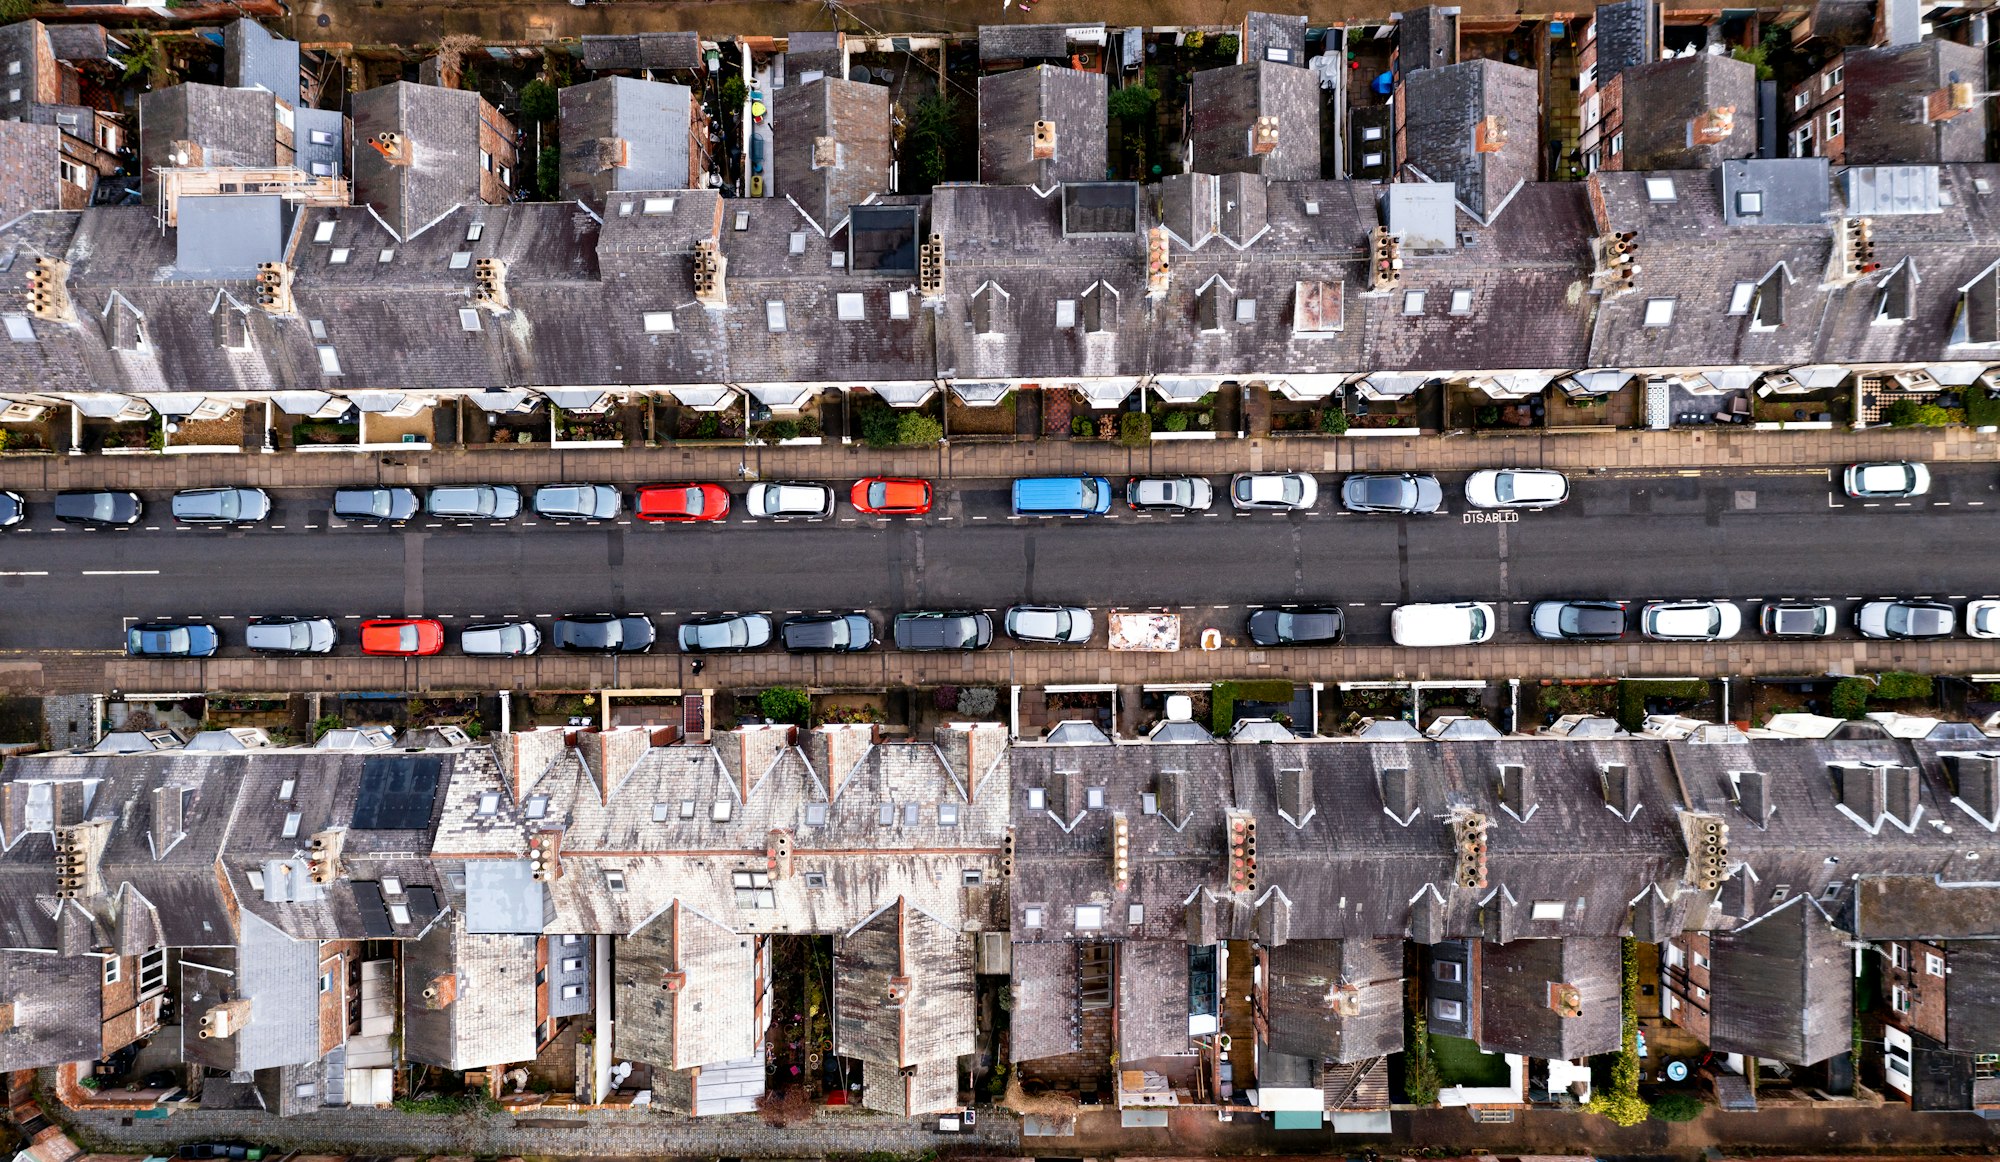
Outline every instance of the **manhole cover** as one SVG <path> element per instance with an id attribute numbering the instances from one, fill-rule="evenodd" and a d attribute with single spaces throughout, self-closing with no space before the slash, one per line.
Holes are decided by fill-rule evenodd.
<path id="1" fill-rule="evenodd" d="M 1756 506 L 1756 494 L 1754 490 L 1736 490 L 1734 494 L 1734 505 L 1737 510 L 1753 510 Z"/>

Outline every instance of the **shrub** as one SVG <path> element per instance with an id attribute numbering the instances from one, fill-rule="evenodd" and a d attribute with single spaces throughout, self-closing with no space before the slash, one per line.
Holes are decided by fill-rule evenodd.
<path id="1" fill-rule="evenodd" d="M 890 409 L 886 405 L 876 404 L 862 410 L 863 441 L 871 448 L 911 447 L 938 443 L 942 438 L 942 426 L 938 421 L 920 412 Z"/>
<path id="2" fill-rule="evenodd" d="M 823 436 L 824 432 L 823 422 L 818 415 L 808 414 L 800 417 L 797 423 L 797 429 L 799 437 L 818 437 Z"/>
<path id="3" fill-rule="evenodd" d="M 998 705 L 998 694 L 995 689 L 982 687 L 964 689 L 960 692 L 956 706 L 958 713 L 972 717 L 984 717 L 993 713 Z"/>
<path id="4" fill-rule="evenodd" d="M 1142 119 L 1152 110 L 1161 94 L 1157 89 L 1135 86 L 1130 86 L 1110 92 L 1108 100 L 1108 111 L 1112 117 L 1128 121 Z"/>
<path id="5" fill-rule="evenodd" d="M 1226 33 L 1218 36 L 1211 46 L 1212 50 L 1216 55 L 1226 57 L 1234 57 L 1239 50 L 1240 40 L 1235 33 Z"/>
<path id="6" fill-rule="evenodd" d="M 1637 941 L 1626 937 L 1621 943 L 1623 964 L 1621 996 L 1622 1029 L 1621 1048 L 1612 1066 L 1610 1084 L 1598 1091 L 1583 1108 L 1608 1118 L 1620 1126 L 1635 1125 L 1649 1117 L 1649 1105 L 1637 1092 L 1639 1078 L 1637 998 L 1638 986 Z"/>
<path id="7" fill-rule="evenodd" d="M 1096 436 L 1096 425 L 1094 420 L 1087 416 L 1079 416 L 1072 419 L 1071 428 L 1073 438 L 1082 439 L 1090 439 Z"/>
<path id="8" fill-rule="evenodd" d="M 933 689 L 933 703 L 935 708 L 941 711 L 951 711 L 957 706 L 959 697 L 959 687 L 952 685 L 941 685 Z"/>
<path id="9" fill-rule="evenodd" d="M 1419 1106 L 1432 1106 L 1436 1104 L 1443 1082 L 1427 1034 L 1427 1024 L 1419 1009 L 1412 1007 L 1410 1013 L 1409 1048 L 1405 1056 L 1404 1095 L 1407 1102 Z"/>
<path id="10" fill-rule="evenodd" d="M 1152 432 L 1152 417 L 1145 413 L 1129 412 L 1120 416 L 1119 442 L 1129 448 L 1145 447 L 1150 441 Z"/>
<path id="11" fill-rule="evenodd" d="M 764 424 L 761 430 L 761 437 L 771 443 L 797 438 L 800 433 L 800 425 L 795 421 L 787 419 L 775 419 Z"/>
<path id="12" fill-rule="evenodd" d="M 1984 389 L 1975 385 L 1964 389 L 1964 407 L 1967 423 L 1976 426 L 2000 426 L 2000 400 Z"/>
<path id="13" fill-rule="evenodd" d="M 1184 432 L 1188 427 L 1190 421 L 1186 412 L 1174 411 L 1163 414 L 1159 425 L 1162 430 L 1169 432 Z"/>
<path id="14" fill-rule="evenodd" d="M 1923 404 L 1914 399 L 1904 398 L 1893 401 L 1883 413 L 1883 418 L 1892 426 L 1900 427 L 1917 426 L 1935 427 L 1949 425 L 1953 420 L 1952 413 L 1943 407 L 1933 404 Z"/>
<path id="15" fill-rule="evenodd" d="M 555 199 L 560 188 L 561 174 L 560 151 L 556 145 L 543 146 L 539 156 L 536 173 L 537 186 L 543 198 L 549 200 Z"/>
<path id="16" fill-rule="evenodd" d="M 1191 51 L 1199 51 L 1206 42 L 1206 33 L 1199 29 L 1186 32 L 1182 45 Z"/>
<path id="17" fill-rule="evenodd" d="M 1500 418 L 1500 410 L 1497 406 L 1487 405 L 1478 408 L 1475 413 L 1475 421 L 1479 426 L 1488 427 L 1497 425 Z"/>
<path id="18" fill-rule="evenodd" d="M 805 724 L 811 709 L 811 698 L 804 689 L 796 687 L 770 687 L 759 693 L 759 706 L 764 717 L 779 722 Z"/>
<path id="19" fill-rule="evenodd" d="M 1698 1094 L 1687 1091 L 1673 1091 L 1661 1095 L 1652 1101 L 1650 1111 L 1652 1117 L 1663 1122 L 1685 1122 L 1694 1120 L 1700 1115 L 1705 1104 Z"/>
<path id="20" fill-rule="evenodd" d="M 1773 79 L 1774 69 L 1767 61 L 1768 50 L 1766 45 L 1759 44 L 1751 47 L 1738 46 L 1731 51 L 1734 59 L 1750 63 L 1754 66 L 1756 78 L 1760 81 Z"/>
<path id="21" fill-rule="evenodd" d="M 313 738 L 316 743 L 332 730 L 343 728 L 344 724 L 340 716 L 333 714 L 327 714 L 316 720 L 313 725 Z"/>
<path id="22" fill-rule="evenodd" d="M 1211 691 L 1211 731 L 1218 737 L 1226 736 L 1234 724 L 1235 683 L 1224 682 L 1214 684 Z"/>
<path id="23" fill-rule="evenodd" d="M 740 113 L 744 104 L 748 97 L 748 88 L 741 75 L 732 73 L 721 84 L 720 91 L 721 113 L 726 117 L 732 117 Z"/>
<path id="24" fill-rule="evenodd" d="M 559 103 L 556 89 L 544 80 L 537 78 L 524 85 L 520 94 L 520 111 L 526 121 L 545 122 L 556 117 Z"/>
<path id="25" fill-rule="evenodd" d="M 1872 696 L 1884 700 L 1913 699 L 1927 699 L 1933 696 L 1933 680 L 1929 675 L 1899 671 L 1890 671 L 1878 675 Z"/>
<path id="26" fill-rule="evenodd" d="M 1620 682 L 1618 720 L 1627 729 L 1635 732 L 1641 728 L 1646 714 L 1645 700 L 1650 697 L 1686 699 L 1706 698 L 1710 692 L 1709 683 L 1698 679 L 1680 681 L 1628 680 Z"/>
<path id="27" fill-rule="evenodd" d="M 1323 434 L 1338 435 L 1345 434 L 1349 427 L 1349 420 L 1343 408 L 1334 407 L 1320 410 L 1318 417 L 1318 428 Z"/>
<path id="28" fill-rule="evenodd" d="M 1845 719 L 1858 719 L 1864 715 L 1871 688 L 1864 679 L 1850 677 L 1839 679 L 1835 684 L 1829 698 L 1829 706 L 1832 716 Z"/>

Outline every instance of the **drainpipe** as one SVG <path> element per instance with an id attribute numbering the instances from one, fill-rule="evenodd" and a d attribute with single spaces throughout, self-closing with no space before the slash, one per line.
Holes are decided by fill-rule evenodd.
<path id="1" fill-rule="evenodd" d="M 262 401 L 264 413 L 263 433 L 261 449 L 261 453 L 270 454 L 275 452 L 272 442 L 273 425 L 272 402 L 267 398 Z"/>
<path id="2" fill-rule="evenodd" d="M 511 689 L 500 689 L 498 694 L 500 709 L 500 733 L 511 733 Z"/>

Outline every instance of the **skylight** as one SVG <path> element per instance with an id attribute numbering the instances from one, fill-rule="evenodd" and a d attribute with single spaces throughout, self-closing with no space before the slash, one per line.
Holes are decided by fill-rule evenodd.
<path id="1" fill-rule="evenodd" d="M 910 318 L 910 291 L 895 291 L 890 294 L 889 307 L 889 315 L 892 320 L 906 320 Z"/>
<path id="2" fill-rule="evenodd" d="M 1645 179 L 1647 195 L 1650 201 L 1657 203 L 1673 202 L 1677 200 L 1676 186 L 1671 178 L 1654 176 Z"/>
<path id="3" fill-rule="evenodd" d="M 862 294 L 855 292 L 841 292 L 836 295 L 837 317 L 843 321 L 859 321 L 865 318 L 864 300 Z"/>
<path id="4" fill-rule="evenodd" d="M 767 329 L 773 333 L 780 333 L 786 331 L 786 310 L 784 302 L 780 300 L 770 300 L 766 304 Z"/>
<path id="5" fill-rule="evenodd" d="M 1405 292 L 1402 313 L 1407 316 L 1414 315 L 1420 315 L 1424 312 L 1426 297 L 1426 292 L 1422 290 L 1410 290 Z"/>
<path id="6" fill-rule="evenodd" d="M 36 341 L 36 336 L 29 318 L 26 314 L 9 313 L 0 316 L 0 322 L 4 322 L 5 329 L 10 340 L 20 343 L 31 343 Z"/>
<path id="7" fill-rule="evenodd" d="M 314 239 L 315 243 L 327 243 L 331 241 L 337 224 L 334 219 L 328 218 L 318 223 L 315 230 Z"/>
<path id="8" fill-rule="evenodd" d="M 653 311 L 642 313 L 644 330 L 649 333 L 663 333 L 676 331 L 675 317 L 672 311 Z"/>
<path id="9" fill-rule="evenodd" d="M 1077 302 L 1073 299 L 1059 299 L 1056 304 L 1055 313 L 1055 323 L 1058 328 L 1065 328 L 1074 327 L 1077 319 L 1076 310 Z"/>
<path id="10" fill-rule="evenodd" d="M 1647 299 L 1644 312 L 1643 326 L 1650 329 L 1667 327 L 1673 322 L 1675 310 L 1676 300 L 1664 298 Z"/>
<path id="11" fill-rule="evenodd" d="M 469 308 L 460 308 L 458 312 L 461 329 L 467 332 L 477 332 L 483 329 L 480 313 L 477 309 Z"/>
<path id="12" fill-rule="evenodd" d="M 329 253 L 329 264 L 346 264 L 349 260 L 352 249 L 343 247 L 335 248 Z"/>
<path id="13" fill-rule="evenodd" d="M 1450 302 L 1450 314 L 1463 316 L 1472 314 L 1473 290 L 1461 288 L 1452 290 Z"/>
<path id="14" fill-rule="evenodd" d="M 1733 315 L 1743 315 L 1749 312 L 1757 284 L 1750 281 L 1739 281 L 1734 284 L 1728 314 Z"/>
<path id="15" fill-rule="evenodd" d="M 449 261 L 449 269 L 467 269 L 470 265 L 472 257 L 470 251 L 459 251 L 452 254 Z"/>

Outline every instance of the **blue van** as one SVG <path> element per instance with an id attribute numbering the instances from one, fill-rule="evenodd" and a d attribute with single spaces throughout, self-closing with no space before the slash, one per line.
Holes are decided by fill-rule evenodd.
<path id="1" fill-rule="evenodd" d="M 1104 477 L 1052 477 L 1015 480 L 1013 486 L 1013 513 L 1023 516 L 1086 515 L 1104 515 L 1110 510 L 1112 494 L 1110 482 Z"/>

